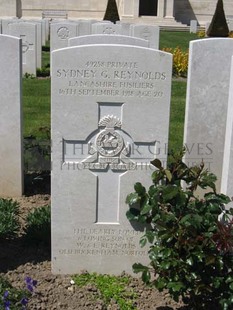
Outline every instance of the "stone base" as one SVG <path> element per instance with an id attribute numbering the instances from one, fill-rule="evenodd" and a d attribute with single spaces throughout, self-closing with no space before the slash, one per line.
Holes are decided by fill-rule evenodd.
<path id="1" fill-rule="evenodd" d="M 135 23 L 139 24 L 156 25 L 160 26 L 179 27 L 187 27 L 187 25 L 180 23 L 182 22 L 178 22 L 173 18 L 175 17 L 164 17 L 164 18 L 153 16 L 141 16 L 137 18 L 131 18 L 127 16 L 122 16 L 121 21 L 124 22 Z"/>

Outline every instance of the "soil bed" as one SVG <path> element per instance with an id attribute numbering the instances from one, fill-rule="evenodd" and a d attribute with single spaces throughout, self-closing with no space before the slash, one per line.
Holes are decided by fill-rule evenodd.
<path id="1" fill-rule="evenodd" d="M 103 300 L 99 291 L 93 286 L 88 285 L 82 288 L 76 286 L 71 284 L 71 276 L 63 275 L 54 275 L 51 273 L 50 248 L 42 244 L 36 245 L 26 245 L 22 236 L 10 241 L 5 241 L 0 243 L 0 275 L 6 276 L 15 288 L 21 288 L 25 289 L 25 277 L 28 276 L 38 281 L 37 287 L 34 294 L 29 300 L 28 309 L 53 310 L 57 309 L 76 310 L 96 309 L 105 310 L 115 310 L 120 309 L 113 299 L 110 305 L 106 305 Z M 130 282 L 129 287 L 135 291 L 138 297 L 134 304 L 138 310 L 163 310 L 182 309 L 181 304 L 177 304 L 169 298 L 168 294 L 164 293 L 160 293 L 156 290 L 145 286 L 141 280 L 132 278 Z M 20 204 L 20 213 L 22 225 L 23 224 L 29 211 L 37 207 L 50 204 L 50 195 L 34 195 L 29 197 L 23 197 L 16 199 Z"/>

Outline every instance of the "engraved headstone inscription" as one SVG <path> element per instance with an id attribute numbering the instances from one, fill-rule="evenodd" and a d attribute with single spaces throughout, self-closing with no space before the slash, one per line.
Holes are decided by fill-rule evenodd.
<path id="1" fill-rule="evenodd" d="M 140 182 L 149 186 L 153 169 L 149 162 L 155 158 L 159 158 L 166 164 L 169 122 L 172 66 L 172 55 L 167 53 L 139 46 L 97 44 L 75 46 L 52 52 L 52 166 L 52 269 L 54 273 L 75 273 L 84 269 L 93 272 L 120 274 L 123 270 L 132 274 L 132 264 L 136 262 L 148 263 L 147 250 L 138 244 L 143 232 L 140 227 L 136 227 L 126 219 L 126 212 L 128 208 L 125 202 L 127 194 L 133 191 L 133 183 Z"/>
<path id="2" fill-rule="evenodd" d="M 0 91 L 1 95 L 0 106 L 0 163 L 1 161 L 0 170 L 0 197 L 12 197 L 21 196 L 23 192 L 23 185 L 22 144 L 22 104 L 21 100 L 22 94 L 22 65 L 21 61 L 22 53 L 21 47 L 22 43 L 21 39 L 5 35 L 0 35 L 0 58 L 1 78 Z"/>
<path id="3" fill-rule="evenodd" d="M 221 179 L 223 164 L 223 158 L 227 113 L 230 77 L 230 68 L 231 58 L 233 54 L 233 41 L 228 38 L 210 38 L 206 39 L 191 41 L 190 45 L 189 60 L 189 68 L 187 84 L 186 109 L 184 131 L 184 143 L 186 147 L 186 151 L 184 159 L 189 166 L 199 164 L 203 161 L 205 164 L 205 168 L 209 170 L 217 176 L 216 186 L 218 191 L 220 190 Z"/>

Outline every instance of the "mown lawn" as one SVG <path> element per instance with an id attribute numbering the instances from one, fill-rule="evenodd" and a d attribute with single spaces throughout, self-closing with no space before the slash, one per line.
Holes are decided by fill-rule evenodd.
<path id="1" fill-rule="evenodd" d="M 24 137 L 33 136 L 37 138 L 43 138 L 43 130 L 42 128 L 46 127 L 50 127 L 50 79 L 40 79 L 34 78 L 36 79 L 23 79 L 23 104 L 24 126 Z"/>
<path id="2" fill-rule="evenodd" d="M 175 32 L 161 31 L 160 34 L 160 49 L 167 48 L 167 47 L 172 48 L 179 47 L 184 51 L 186 51 L 189 47 L 189 42 L 192 40 L 200 39 L 197 35 L 197 34 L 186 32 Z"/>

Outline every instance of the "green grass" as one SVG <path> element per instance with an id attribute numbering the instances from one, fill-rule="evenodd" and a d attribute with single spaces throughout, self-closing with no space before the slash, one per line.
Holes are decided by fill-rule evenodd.
<path id="1" fill-rule="evenodd" d="M 77 286 L 82 287 L 87 285 L 91 285 L 95 286 L 100 293 L 100 296 L 103 300 L 107 309 L 113 299 L 118 307 L 122 310 L 132 310 L 136 309 L 134 302 L 137 297 L 136 293 L 129 286 L 129 282 L 130 280 L 128 276 L 116 277 L 118 276 L 103 275 L 94 273 L 90 274 L 88 273 L 78 275 L 73 278 L 74 281 Z"/>
<path id="2" fill-rule="evenodd" d="M 43 131 L 42 133 L 41 128 L 46 127 L 50 127 L 50 79 L 23 79 L 23 105 L 24 127 L 24 137 L 33 135 L 38 138 L 44 137 Z"/>
<path id="3" fill-rule="evenodd" d="M 169 139 L 169 149 L 172 150 L 177 151 L 181 149 L 183 144 L 184 119 L 185 113 L 186 90 L 186 82 L 184 79 L 183 81 L 173 80 L 172 85 L 172 90 L 171 107 L 170 118 Z"/>
<path id="4" fill-rule="evenodd" d="M 50 66 L 50 53 L 45 51 L 42 51 L 42 68 L 45 68 Z"/>
<path id="5" fill-rule="evenodd" d="M 200 39 L 197 35 L 197 34 L 186 32 L 175 32 L 161 31 L 160 34 L 160 49 L 167 47 L 174 48 L 179 46 L 182 50 L 186 51 L 189 47 L 189 41 L 193 40 Z"/>

